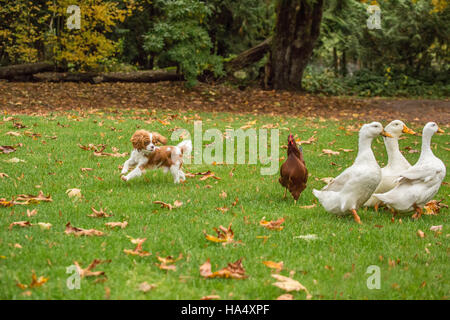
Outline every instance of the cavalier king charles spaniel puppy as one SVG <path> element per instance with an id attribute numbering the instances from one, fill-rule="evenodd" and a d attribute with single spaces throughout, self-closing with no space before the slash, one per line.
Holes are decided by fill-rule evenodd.
<path id="1" fill-rule="evenodd" d="M 191 140 L 184 140 L 176 146 L 163 146 L 159 147 L 155 145 L 158 142 L 165 144 L 167 143 L 167 138 L 157 133 L 144 130 L 137 130 L 133 135 L 131 139 L 134 148 L 129 159 L 124 164 L 121 179 L 126 181 L 139 176 L 148 168 L 155 169 L 162 167 L 165 173 L 170 171 L 174 179 L 175 184 L 185 180 L 185 174 L 181 169 L 183 157 L 184 154 L 190 154 L 192 150 L 192 145 Z M 126 173 L 128 173 L 130 166 L 136 166 L 129 174 L 125 176 Z"/>

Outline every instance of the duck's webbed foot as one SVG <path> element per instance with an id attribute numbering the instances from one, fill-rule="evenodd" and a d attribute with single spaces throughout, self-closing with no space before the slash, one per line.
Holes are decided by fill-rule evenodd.
<path id="1" fill-rule="evenodd" d="M 358 214 L 357 215 L 357 211 L 354 209 L 352 209 L 351 212 L 356 223 L 361 224 L 362 224 L 362 223 Z"/>
<path id="2" fill-rule="evenodd" d="M 420 218 L 423 213 L 423 211 L 421 207 L 417 206 L 417 204 L 414 204 L 413 206 L 416 213 L 411 217 L 416 220 Z"/>

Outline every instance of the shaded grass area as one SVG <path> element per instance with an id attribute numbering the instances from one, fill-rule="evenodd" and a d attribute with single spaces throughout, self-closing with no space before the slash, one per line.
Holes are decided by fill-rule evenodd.
<path id="1" fill-rule="evenodd" d="M 272 285 L 271 270 L 261 263 L 266 260 L 283 261 L 285 266 L 281 274 L 292 277 L 306 286 L 315 299 L 448 299 L 450 292 L 448 269 L 448 209 L 443 209 L 439 216 L 426 216 L 415 222 L 407 214 L 393 223 L 388 212 L 375 213 L 372 209 L 359 211 L 363 225 L 356 225 L 351 217 L 338 218 L 327 213 L 319 204 L 308 210 L 299 207 L 316 203 L 311 190 L 325 186 L 319 178 L 335 176 L 352 163 L 357 151 L 357 122 L 287 117 L 185 112 L 176 115 L 142 110 L 126 113 L 110 112 L 71 113 L 42 116 L 14 116 L 28 128 L 16 129 L 11 120 L 0 125 L 1 145 L 24 144 L 10 155 L 0 154 L 0 171 L 10 176 L 0 180 L 0 197 L 9 199 L 18 194 L 37 194 L 40 190 L 52 196 L 54 202 L 0 209 L 0 299 L 102 299 L 109 296 L 113 299 L 197 299 L 213 293 L 224 299 L 274 299 L 285 292 Z M 121 152 L 130 152 L 130 135 L 139 127 L 158 131 L 169 137 L 174 127 L 185 128 L 192 133 L 193 121 L 202 119 L 204 129 L 217 128 L 223 131 L 228 127 L 239 128 L 256 120 L 255 129 L 269 123 L 280 129 L 280 145 L 286 144 L 289 130 L 305 140 L 315 134 L 318 140 L 310 145 L 303 145 L 304 155 L 310 174 L 308 186 L 295 206 L 292 198 L 281 199 L 284 191 L 278 182 L 278 175 L 260 176 L 261 165 L 185 164 L 185 172 L 213 171 L 221 180 L 190 178 L 182 185 L 174 185 L 171 176 L 158 171 L 147 172 L 144 176 L 126 183 L 120 180 L 118 168 L 127 158 L 97 157 L 76 145 L 106 144 L 108 153 L 114 146 Z M 96 258 L 112 262 L 99 265 L 95 270 L 104 270 L 108 278 L 104 282 L 91 278 L 82 279 L 80 290 L 68 290 L 66 269 L 76 261 L 84 268 Z M 199 275 L 199 266 L 210 258 L 213 272 L 242 257 L 248 278 L 244 280 L 204 279 Z M 241 244 L 222 245 L 206 241 L 203 232 L 214 233 L 213 227 L 230 225 Z M 106 232 L 104 237 L 78 237 L 64 234 L 65 224 L 70 221 L 74 227 L 93 228 Z M 433 138 L 434 153 L 448 165 L 448 135 L 438 135 Z M 147 239 L 142 248 L 152 253 L 149 257 L 128 256 L 122 250 L 135 248 L 127 236 Z M 381 269 L 381 290 L 367 289 L 367 268 L 373 264 Z M 177 271 L 159 270 L 156 257 L 177 256 L 181 253 L 183 257 L 176 265 Z M 50 230 L 42 230 L 37 227 L 7 229 L 11 222 L 29 219 L 30 223 L 47 222 L 53 225 Z M 33 269 L 37 276 L 49 277 L 48 282 L 37 288 L 23 290 L 16 286 L 17 281 L 29 285 Z M 271 231 L 260 226 L 259 221 L 264 217 L 268 220 L 286 218 L 283 231 Z M 381 166 L 387 162 L 384 146 L 380 137 L 372 145 Z M 400 144 L 402 151 L 407 146 L 420 151 L 420 137 L 407 136 Z M 181 207 L 170 211 L 152 203 L 156 200 L 172 203 L 176 200 L 184 202 Z M 82 201 L 74 202 L 65 194 L 69 188 L 80 188 L 83 196 Z M 105 227 L 105 222 L 125 220 L 129 223 L 128 228 L 110 230 Z M 91 207 L 113 213 L 111 218 L 90 218 Z M 321 149 L 354 149 L 336 156 L 321 155 Z M 157 287 L 146 293 L 138 290 L 139 284 L 145 281 Z M 443 185 L 435 199 L 448 199 L 449 186 Z M 316 233 L 318 240 L 308 241 L 294 237 Z M 436 234 L 429 230 L 432 225 L 443 225 L 442 234 Z M 419 153 L 405 153 L 411 164 L 418 160 Z M 6 163 L 2 161 L 14 157 L 24 159 L 25 163 Z M 28 218 L 24 212 L 36 208 L 38 215 Z M 305 292 L 293 292 L 295 299 L 305 299 Z M 21 132 L 21 137 L 6 136 L 7 131 Z M 36 138 L 25 136 L 25 131 L 42 134 Z M 422 239 L 416 234 L 420 228 L 427 236 Z M 286 156 L 286 149 L 280 148 L 280 157 Z M 217 207 L 228 207 L 224 214 Z M 82 172 L 80 168 L 93 168 L 88 172 Z M 411 126 L 414 130 L 421 131 L 421 127 Z M 223 190 L 227 198 L 219 197 Z M 237 206 L 231 206 L 237 197 Z"/>

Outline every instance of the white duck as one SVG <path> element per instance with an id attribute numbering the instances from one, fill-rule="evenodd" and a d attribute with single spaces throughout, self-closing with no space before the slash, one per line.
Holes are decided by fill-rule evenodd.
<path id="1" fill-rule="evenodd" d="M 360 219 L 356 211 L 359 208 L 369 199 L 380 182 L 381 178 L 381 170 L 376 160 L 371 148 L 372 140 L 379 135 L 391 136 L 384 131 L 380 122 L 373 122 L 372 123 L 363 125 L 359 133 L 359 139 L 358 154 L 352 166 L 345 170 L 320 191 L 314 189 L 313 193 L 318 199 L 326 211 L 338 215 L 352 214 L 356 222 L 361 223 Z"/>
<path id="2" fill-rule="evenodd" d="M 409 128 L 400 120 L 394 120 L 383 129 L 393 137 L 391 138 L 383 138 L 384 140 L 388 158 L 388 162 L 386 166 L 381 169 L 381 179 L 380 183 L 374 192 L 375 193 L 384 193 L 394 188 L 399 183 L 397 182 L 401 172 L 405 171 L 411 167 L 410 163 L 405 158 L 400 151 L 398 140 L 403 133 L 416 134 L 414 131 Z M 363 205 L 369 207 L 375 207 L 376 212 L 381 202 L 373 196 Z"/>
<path id="3" fill-rule="evenodd" d="M 401 173 L 398 184 L 394 189 L 382 194 L 376 192 L 373 196 L 381 201 L 391 208 L 399 212 L 417 211 L 414 217 L 419 217 L 422 213 L 422 208 L 427 202 L 431 200 L 438 191 L 446 174 L 446 168 L 443 162 L 433 154 L 430 146 L 432 136 L 437 132 L 443 132 L 435 122 L 430 122 L 425 125 L 422 135 L 422 144 L 420 157 L 416 164 L 406 171 Z"/>

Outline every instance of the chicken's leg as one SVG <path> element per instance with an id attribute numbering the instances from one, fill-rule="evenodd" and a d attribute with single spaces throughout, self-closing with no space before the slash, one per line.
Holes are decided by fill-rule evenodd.
<path id="1" fill-rule="evenodd" d="M 285 188 L 285 192 L 283 198 L 284 199 L 286 199 L 287 189 L 288 188 Z"/>
<path id="2" fill-rule="evenodd" d="M 354 209 L 351 210 L 354 220 L 359 224 L 363 224 L 362 223 L 358 214 L 357 215 L 357 211 Z"/>

